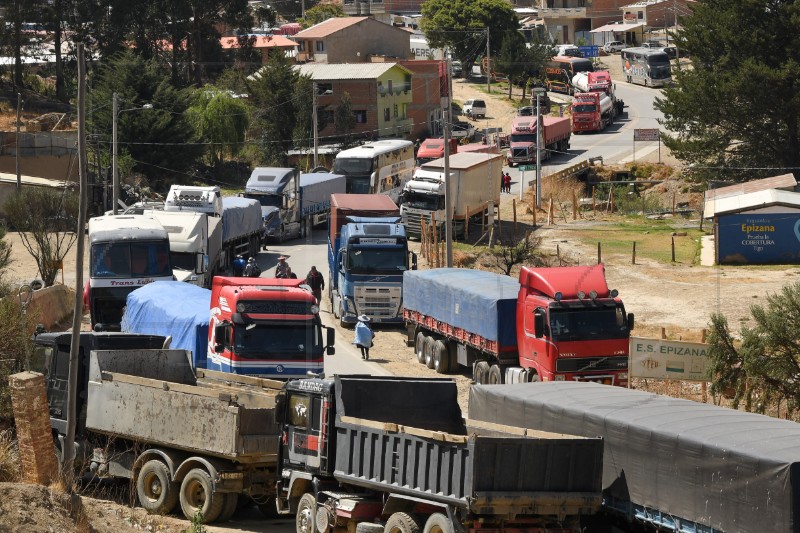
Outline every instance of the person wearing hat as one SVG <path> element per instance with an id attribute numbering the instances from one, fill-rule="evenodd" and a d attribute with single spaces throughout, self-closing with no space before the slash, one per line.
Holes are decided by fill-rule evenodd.
<path id="1" fill-rule="evenodd" d="M 277 278 L 288 278 L 288 274 L 291 269 L 286 261 L 287 258 L 281 254 L 278 259 L 278 263 L 276 267 L 275 276 Z"/>
<path id="2" fill-rule="evenodd" d="M 355 327 L 355 338 L 353 342 L 361 351 L 362 359 L 369 360 L 369 348 L 373 345 L 374 333 L 369 326 L 370 318 L 365 315 L 359 315 L 357 323 Z"/>
<path id="3" fill-rule="evenodd" d="M 247 262 L 247 264 L 244 270 L 244 277 L 260 277 L 261 271 L 256 262 L 254 257 L 250 257 Z"/>

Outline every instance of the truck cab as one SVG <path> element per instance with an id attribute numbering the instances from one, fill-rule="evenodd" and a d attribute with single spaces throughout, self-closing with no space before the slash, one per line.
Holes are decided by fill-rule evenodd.
<path id="1" fill-rule="evenodd" d="M 160 222 L 169 235 L 170 255 L 174 275 L 176 280 L 193 284 L 202 287 L 210 286 L 211 276 L 210 267 L 216 262 L 221 244 L 221 227 L 217 224 L 218 220 L 214 219 L 214 224 L 209 225 L 208 215 L 203 213 L 187 212 L 149 211 L 149 215 Z"/>
<path id="2" fill-rule="evenodd" d="M 221 217 L 223 212 L 222 199 L 220 187 L 216 186 L 198 186 L 172 185 L 167 195 L 164 206 L 164 211 L 187 211 L 202 212 L 212 216 Z"/>
<path id="3" fill-rule="evenodd" d="M 274 239 L 280 241 L 293 236 L 300 237 L 302 230 L 298 214 L 299 192 L 299 170 L 294 168 L 262 167 L 256 167 L 247 182 L 243 197 L 258 200 L 261 205 L 263 224 L 263 239 Z"/>

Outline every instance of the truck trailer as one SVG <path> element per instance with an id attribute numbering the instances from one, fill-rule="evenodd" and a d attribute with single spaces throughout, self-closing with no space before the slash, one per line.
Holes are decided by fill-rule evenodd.
<path id="1" fill-rule="evenodd" d="M 82 333 L 79 363 L 82 370 L 77 386 L 76 469 L 96 479 L 131 479 L 139 504 L 147 511 L 160 514 L 170 513 L 178 504 L 187 520 L 202 512 L 203 522 L 226 521 L 235 511 L 240 497 L 251 497 L 267 512 L 273 514 L 277 465 L 279 428 L 275 420 L 275 402 L 281 383 L 207 371 L 193 371 L 188 355 L 184 350 L 158 349 L 152 345 L 165 342 L 164 337 L 121 334 L 122 338 L 93 338 L 93 333 Z M 44 373 L 57 453 L 62 449 L 69 410 L 65 395 L 71 333 L 40 335 L 36 337 L 32 370 Z"/>
<path id="2" fill-rule="evenodd" d="M 509 149 L 507 153 L 507 162 L 512 168 L 517 165 L 535 163 L 537 155 L 537 140 L 539 128 L 543 133 L 539 146 L 542 161 L 549 159 L 553 152 L 566 152 L 569 148 L 569 142 L 571 131 L 570 119 L 566 117 L 542 116 L 517 116 L 513 119 L 509 143 Z M 541 129 L 537 125 L 541 123 Z"/>
<path id="3" fill-rule="evenodd" d="M 331 198 L 331 217 L 329 226 L 328 249 L 329 274 L 328 289 L 332 312 L 342 326 L 354 325 L 359 315 L 366 315 L 375 323 L 402 323 L 402 289 L 403 273 L 410 268 L 416 269 L 416 255 L 409 252 L 405 228 L 400 222 L 398 206 L 387 196 L 375 194 L 333 194 Z"/>
<path id="4" fill-rule="evenodd" d="M 421 144 L 416 153 L 416 166 L 419 167 L 438 159 L 444 157 L 444 138 L 426 138 Z M 495 144 L 489 144 L 481 142 L 477 142 L 465 144 L 460 144 L 457 138 L 451 138 L 449 151 L 450 155 L 463 152 L 494 153 L 499 153 L 499 147 Z"/>
<path id="5" fill-rule="evenodd" d="M 193 368 L 277 379 L 303 377 L 309 372 L 320 373 L 324 368 L 324 354 L 334 354 L 334 329 L 322 325 L 319 315 L 319 307 L 310 291 L 301 287 L 305 280 L 265 278 L 235 278 L 216 276 L 213 281 L 212 291 L 177 282 L 160 282 L 129 294 L 122 322 L 123 332 L 172 336 L 172 347 L 189 350 Z"/>
<path id="6" fill-rule="evenodd" d="M 593 383 L 562 382 L 502 387 L 473 386 L 470 391 L 468 412 L 473 419 L 523 427 L 538 431 L 553 431 L 604 438 L 602 519 L 621 518 L 653 531 L 721 533 L 796 533 L 800 528 L 800 501 L 797 472 L 800 467 L 800 423 L 642 391 L 615 387 L 603 387 Z"/>
<path id="7" fill-rule="evenodd" d="M 557 533 L 578 532 L 580 517 L 594 514 L 600 507 L 599 483 L 602 471 L 602 439 L 541 432 L 526 432 L 514 427 L 465 421 L 457 401 L 457 389 L 453 380 L 358 376 L 336 376 L 333 380 L 309 379 L 290 381 L 278 400 L 278 417 L 282 425 L 278 493 L 278 512 L 295 514 L 297 533 L 331 533 L 339 531 L 411 533 L 478 532 L 513 533 Z"/>
<path id="8" fill-rule="evenodd" d="M 468 221 L 473 217 L 484 217 L 488 220 L 500 202 L 500 189 L 503 164 L 503 156 L 499 154 L 467 152 L 459 152 L 450 156 L 448 161 L 451 180 L 450 194 L 453 229 L 454 235 L 464 237 Z M 434 224 L 439 228 L 441 235 L 446 221 L 445 200 L 445 192 L 447 181 L 444 172 L 445 159 L 441 158 L 423 165 L 415 171 L 414 176 L 405 186 L 400 207 L 401 216 L 409 236 L 421 237 L 423 219 L 429 227 Z"/>
<path id="9" fill-rule="evenodd" d="M 518 282 L 510 277 L 483 271 L 452 268 L 434 269 L 405 273 L 403 287 L 404 315 L 407 327 L 408 345 L 414 345 L 418 361 L 441 373 L 456 371 L 459 366 L 472 367 L 475 382 L 492 384 L 543 381 L 594 381 L 605 384 L 627 386 L 629 340 L 634 318 L 632 314 L 626 315 L 624 307 L 615 290 L 609 291 L 605 280 L 603 264 L 591 266 L 539 268 L 522 267 Z"/>

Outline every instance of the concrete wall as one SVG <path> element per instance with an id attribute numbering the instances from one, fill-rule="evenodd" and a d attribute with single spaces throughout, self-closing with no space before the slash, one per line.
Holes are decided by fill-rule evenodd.
<path id="1" fill-rule="evenodd" d="M 356 63 L 369 61 L 369 56 L 383 56 L 400 59 L 412 59 L 410 45 L 411 34 L 404 30 L 390 26 L 372 19 L 366 19 L 346 30 L 337 32 L 325 38 L 325 50 L 321 53 L 326 54 L 326 63 Z M 321 52 L 314 52 L 318 56 Z M 322 60 L 316 57 L 317 62 Z"/>
<path id="2" fill-rule="evenodd" d="M 46 330 L 50 330 L 56 325 L 71 317 L 74 306 L 74 300 L 75 294 L 73 290 L 65 285 L 61 284 L 57 284 L 33 292 L 32 298 L 28 308 L 28 313 L 35 313 L 38 318 L 38 323 L 43 324 Z"/>
<path id="3" fill-rule="evenodd" d="M 16 156 L 19 151 L 21 172 L 25 175 L 61 180 L 77 181 L 78 177 L 77 152 L 77 131 L 53 131 L 51 132 L 20 132 L 20 141 L 17 147 L 16 132 L 0 132 L 0 172 L 16 173 Z"/>

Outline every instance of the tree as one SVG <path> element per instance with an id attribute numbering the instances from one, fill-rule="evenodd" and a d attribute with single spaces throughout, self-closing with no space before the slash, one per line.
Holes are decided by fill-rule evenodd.
<path id="1" fill-rule="evenodd" d="M 789 413 L 800 407 L 800 282 L 782 287 L 781 293 L 768 295 L 766 305 L 753 305 L 750 310 L 755 326 L 742 328 L 741 341 L 738 346 L 729 330 L 726 318 L 719 314 L 712 314 L 708 339 L 711 362 L 710 375 L 712 382 L 711 392 L 734 391 L 733 405 L 736 409 L 743 400 L 746 410 L 764 413 L 768 407 L 786 401 Z"/>
<path id="2" fill-rule="evenodd" d="M 42 187 L 30 187 L 21 189 L 8 199 L 4 206 L 5 213 L 8 220 L 13 222 L 13 229 L 19 233 L 24 247 L 35 260 L 42 280 L 47 287 L 53 284 L 61 264 L 77 239 L 74 229 L 77 225 L 78 195 L 66 189 L 61 190 Z"/>
<path id="3" fill-rule="evenodd" d="M 491 55 L 496 57 L 499 52 L 502 40 L 499 36 L 518 30 L 519 22 L 509 3 L 502 0 L 428 0 L 422 4 L 422 14 L 421 29 L 426 35 L 430 48 L 448 48 L 457 60 L 461 61 L 465 72 L 471 72 L 472 64 L 486 51 L 487 28 L 490 36 L 489 43 Z"/>
<path id="4" fill-rule="evenodd" d="M 320 23 L 330 18 L 345 17 L 346 15 L 341 5 L 336 3 L 326 2 L 322 2 L 317 5 L 305 11 L 305 16 L 298 20 L 302 27 L 304 29 Z"/>
<path id="5" fill-rule="evenodd" d="M 344 92 L 336 109 L 334 115 L 334 125 L 336 132 L 342 136 L 342 143 L 344 148 L 351 146 L 353 142 L 352 133 L 355 127 L 355 118 L 352 109 L 352 102 L 349 92 Z"/>
<path id="6" fill-rule="evenodd" d="M 665 115 L 661 123 L 670 131 L 663 138 L 665 145 L 682 161 L 694 164 L 699 177 L 739 181 L 791 171 L 800 178 L 800 66 L 796 56 L 800 38 L 800 4 L 794 2 L 717 0 L 693 3 L 692 13 L 681 20 L 681 27 L 675 36 L 678 50 L 690 52 L 693 68 L 674 71 L 675 84 L 665 89 L 663 98 L 657 98 L 655 106 Z"/>
<path id="7" fill-rule="evenodd" d="M 292 136 L 295 141 L 295 147 L 309 147 L 313 145 L 313 92 L 315 85 L 309 77 L 304 76 L 300 76 L 297 81 L 292 104 L 296 117 L 296 121 Z M 322 129 L 323 121 L 322 113 L 318 113 L 318 131 Z"/>
<path id="8" fill-rule="evenodd" d="M 527 60 L 528 52 L 524 39 L 518 31 L 504 33 L 501 47 L 498 58 L 496 62 L 496 70 L 506 75 L 509 81 L 508 88 L 508 99 L 512 99 L 512 88 L 515 83 L 520 83 L 525 87 L 525 82 L 530 75 L 529 65 Z"/>
<path id="9" fill-rule="evenodd" d="M 520 240 L 514 236 L 508 242 L 504 242 L 492 250 L 496 266 L 508 276 L 515 265 L 526 263 L 532 261 L 538 262 L 538 250 L 541 244 L 541 237 L 534 237 L 531 232 L 526 232 L 524 238 Z"/>
<path id="10" fill-rule="evenodd" d="M 203 89 L 196 91 L 195 104 L 188 109 L 188 114 L 203 142 L 209 143 L 208 150 L 211 156 L 212 166 L 222 162 L 226 153 L 236 156 L 240 151 L 245 139 L 245 133 L 249 124 L 249 111 L 247 105 L 239 98 L 227 91 L 221 91 L 212 86 L 207 86 Z"/>

